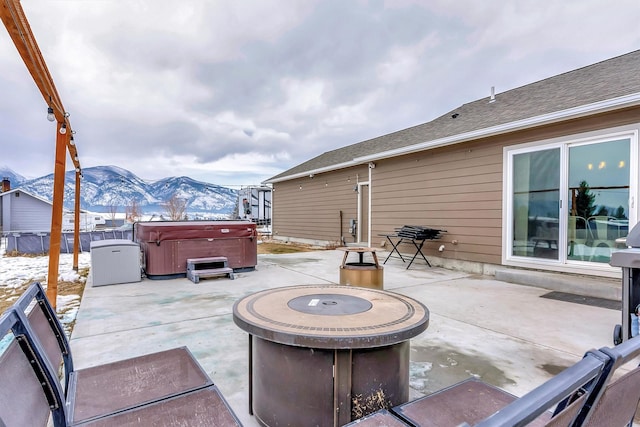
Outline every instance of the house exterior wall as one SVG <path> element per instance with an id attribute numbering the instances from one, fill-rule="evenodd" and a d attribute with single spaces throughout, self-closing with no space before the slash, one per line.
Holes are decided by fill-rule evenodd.
<path id="1" fill-rule="evenodd" d="M 348 232 L 349 220 L 357 218 L 357 206 L 358 194 L 354 189 L 358 183 L 368 180 L 368 167 L 364 165 L 358 167 L 335 171 L 287 181 L 274 184 L 273 191 L 272 233 L 274 237 L 287 240 L 324 244 L 340 244 L 343 236 L 346 242 L 354 242 L 355 238 Z"/>
<path id="2" fill-rule="evenodd" d="M 418 225 L 445 230 L 443 242 L 426 242 L 424 253 L 432 253 L 440 244 L 457 240 L 458 244 L 442 255 L 475 262 L 499 263 L 501 258 L 501 219 L 502 157 L 501 144 L 489 141 L 419 153 L 377 162 L 373 172 L 372 207 L 372 236 L 391 232 L 396 228 L 405 225 Z M 401 252 L 416 252 L 411 243 L 400 247 Z M 371 243 L 377 246 L 382 238 L 378 238 Z"/>
<path id="3" fill-rule="evenodd" d="M 377 160 L 371 172 L 372 236 L 371 246 L 379 246 L 385 238 L 378 235 L 390 232 L 403 225 L 420 225 L 447 230 L 441 242 L 425 244 L 424 254 L 455 260 L 500 265 L 502 261 L 503 179 L 503 147 L 527 143 L 640 122 L 640 108 L 631 108 L 626 110 L 558 123 L 541 127 L 386 159 Z M 359 166 L 275 183 L 273 210 L 274 236 L 281 239 L 336 242 L 340 210 L 343 217 L 341 232 L 347 237 L 348 219 L 357 217 L 357 193 L 353 191 L 357 174 L 359 182 L 369 180 L 368 165 Z M 407 253 L 416 252 L 412 245 L 405 245 L 399 249 Z M 438 252 L 438 245 L 445 243 L 445 252 Z"/>
<path id="4" fill-rule="evenodd" d="M 3 202 L 3 232 L 30 231 L 50 231 L 51 223 L 52 206 L 46 203 L 20 191 L 15 191 L 2 196 Z"/>

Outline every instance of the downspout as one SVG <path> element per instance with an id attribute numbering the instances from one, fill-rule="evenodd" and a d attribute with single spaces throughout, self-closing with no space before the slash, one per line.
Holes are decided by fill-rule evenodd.
<path id="1" fill-rule="evenodd" d="M 345 241 L 343 233 L 343 211 L 341 210 L 339 210 L 339 238 L 338 240 L 343 247 L 345 243 Z"/>
<path id="2" fill-rule="evenodd" d="M 369 162 L 368 167 L 369 174 L 368 197 L 368 233 L 367 238 L 368 246 L 371 247 L 372 245 L 372 186 L 373 182 L 372 177 L 372 169 L 374 169 L 376 165 L 372 162 Z"/>

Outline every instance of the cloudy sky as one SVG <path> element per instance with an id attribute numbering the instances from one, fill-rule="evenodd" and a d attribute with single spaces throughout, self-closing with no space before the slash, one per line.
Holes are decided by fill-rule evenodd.
<path id="1" fill-rule="evenodd" d="M 22 5 L 73 125 L 82 167 L 116 164 L 147 180 L 186 175 L 195 179 L 232 187 L 255 184 L 326 151 L 423 123 L 467 102 L 488 96 L 493 85 L 498 93 L 629 52 L 640 48 L 640 4 L 638 0 L 373 0 L 369 1 L 345 0 L 21 0 Z M 55 127 L 46 120 L 46 106 L 6 31 L 0 29 L 0 163 L 29 178 L 52 173 L 54 164 Z"/>

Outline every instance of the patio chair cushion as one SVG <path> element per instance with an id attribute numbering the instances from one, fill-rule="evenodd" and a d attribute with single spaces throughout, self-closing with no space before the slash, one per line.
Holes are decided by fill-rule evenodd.
<path id="1" fill-rule="evenodd" d="M 208 387 L 132 409 L 85 423 L 78 424 L 79 426 L 106 427 L 116 426 L 120 427 L 141 426 L 166 427 L 173 427 L 177 425 L 186 426 L 218 426 L 223 427 L 242 426 L 230 409 L 216 386 Z"/>
<path id="2" fill-rule="evenodd" d="M 344 427 L 406 427 L 410 425 L 407 424 L 386 409 L 382 409 L 359 419 L 353 421 L 343 426 Z"/>
<path id="3" fill-rule="evenodd" d="M 70 379 L 70 388 L 67 399 L 71 420 L 75 423 L 95 417 L 129 408 L 211 385 L 212 381 L 196 361 L 185 346 L 88 368 L 72 371 Z"/>

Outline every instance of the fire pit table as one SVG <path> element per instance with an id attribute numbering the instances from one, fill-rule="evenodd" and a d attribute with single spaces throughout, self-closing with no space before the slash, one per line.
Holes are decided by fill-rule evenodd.
<path id="1" fill-rule="evenodd" d="M 429 321 L 429 311 L 422 303 L 396 293 L 366 288 L 333 285 L 329 286 L 293 286 L 266 290 L 249 295 L 237 301 L 233 308 L 233 320 L 240 328 L 249 333 L 249 410 L 263 426 L 288 425 L 341 426 L 381 408 L 387 408 L 409 401 L 409 340 L 427 329 Z"/>

